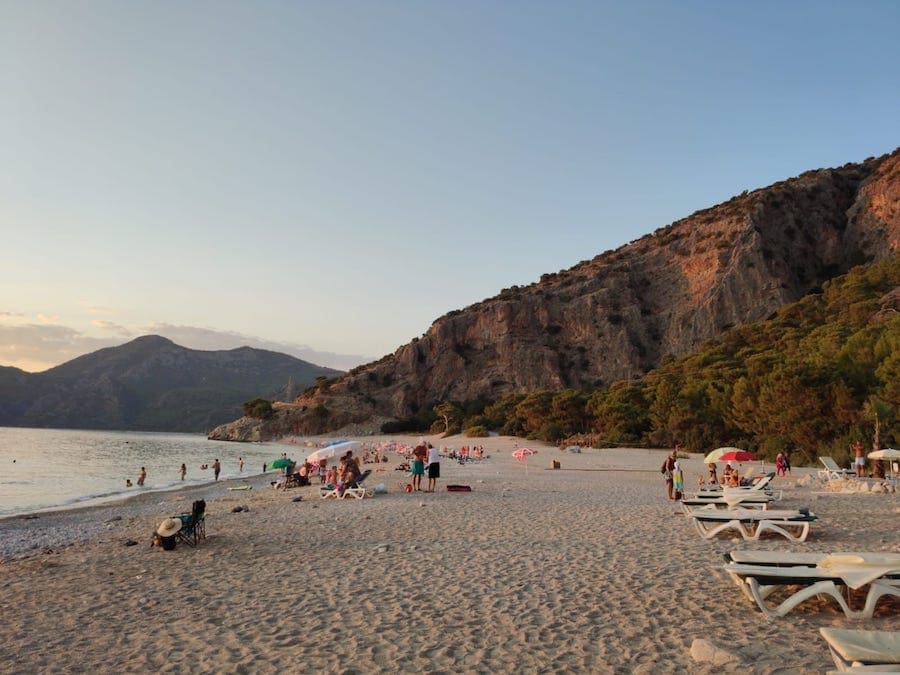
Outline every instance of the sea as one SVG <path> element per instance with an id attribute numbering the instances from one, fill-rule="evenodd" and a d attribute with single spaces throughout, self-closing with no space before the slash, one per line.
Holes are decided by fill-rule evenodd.
<path id="1" fill-rule="evenodd" d="M 204 484 L 214 481 L 212 463 L 218 458 L 221 465 L 220 480 L 254 476 L 263 472 L 263 463 L 270 463 L 284 454 L 293 459 L 302 459 L 310 449 L 293 444 L 267 443 L 237 443 L 210 441 L 205 435 L 193 434 L 12 428 L 0 427 L 0 517 L 91 505 L 123 498 L 140 492 L 172 490 L 183 486 Z M 147 474 L 143 487 L 135 485 L 142 466 Z M 187 468 L 185 480 L 181 481 L 180 468 L 183 462 Z M 132 487 L 126 487 L 126 480 L 132 481 Z"/>

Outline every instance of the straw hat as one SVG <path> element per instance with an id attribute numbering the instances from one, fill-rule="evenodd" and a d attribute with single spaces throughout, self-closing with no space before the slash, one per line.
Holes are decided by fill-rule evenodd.
<path id="1" fill-rule="evenodd" d="M 166 518 L 160 525 L 157 530 L 157 534 L 162 537 L 169 537 L 177 533 L 182 528 L 182 522 L 180 519 L 172 518 Z"/>

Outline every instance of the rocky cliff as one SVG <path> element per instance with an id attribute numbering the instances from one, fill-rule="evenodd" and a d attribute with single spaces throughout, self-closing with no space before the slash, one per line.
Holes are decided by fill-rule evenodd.
<path id="1" fill-rule="evenodd" d="M 664 355 L 686 353 L 703 341 L 739 324 L 764 319 L 783 305 L 817 289 L 826 280 L 895 251 L 900 243 L 900 152 L 833 169 L 811 171 L 695 213 L 620 248 L 582 262 L 568 270 L 545 275 L 534 285 L 504 289 L 499 295 L 437 319 L 425 334 L 391 354 L 301 396 L 266 425 L 247 418 L 216 429 L 210 437 L 235 440 L 268 438 L 287 433 L 318 433 L 368 421 L 410 417 L 419 409 L 446 400 L 498 399 L 509 393 L 541 389 L 603 387 L 616 380 L 638 377 L 658 365 Z"/>

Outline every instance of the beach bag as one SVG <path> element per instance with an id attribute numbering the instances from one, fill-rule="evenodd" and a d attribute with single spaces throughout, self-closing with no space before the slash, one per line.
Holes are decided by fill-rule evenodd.
<path id="1" fill-rule="evenodd" d="M 406 493 L 411 493 L 413 490 L 413 488 L 411 484 L 406 484 L 405 488 L 404 488 Z"/>
<path id="2" fill-rule="evenodd" d="M 163 550 L 171 551 L 175 549 L 176 545 L 176 536 L 174 535 L 166 537 L 158 535 L 159 544 Z"/>

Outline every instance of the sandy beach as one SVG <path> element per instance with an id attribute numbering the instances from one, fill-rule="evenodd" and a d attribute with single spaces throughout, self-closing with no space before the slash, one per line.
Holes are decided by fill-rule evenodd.
<path id="1" fill-rule="evenodd" d="M 776 479 L 775 488 L 784 490 L 783 508 L 808 507 L 819 516 L 806 544 L 771 538 L 752 543 L 728 537 L 702 540 L 678 505 L 667 500 L 659 469 L 665 451 L 585 449 L 580 455 L 529 442 L 539 453 L 523 464 L 510 457 L 517 439 L 430 438 L 437 446 L 482 443 L 490 459 L 463 466 L 443 458 L 437 493 L 406 493 L 396 454 L 366 481 L 370 488 L 382 482 L 389 492 L 368 499 L 322 500 L 316 486 L 275 491 L 264 476 L 173 492 L 145 494 L 117 504 L 1 520 L 0 660 L 6 673 L 118 672 L 271 673 L 277 672 L 770 673 L 822 673 L 834 667 L 818 631 L 822 625 L 900 631 L 900 602 L 885 603 L 872 620 L 850 621 L 828 602 L 806 603 L 785 618 L 768 621 L 722 572 L 723 553 L 735 549 L 815 551 L 900 551 L 900 494 L 825 493 L 820 483 L 798 484 L 815 469 L 795 468 L 792 476 Z M 166 516 L 188 510 L 199 496 L 208 501 L 207 538 L 195 549 L 181 544 L 172 552 L 149 546 L 153 529 Z M 706 639 L 733 657 L 725 664 L 696 660 L 690 651 L 695 639 Z M 703 470 L 701 454 L 684 460 L 688 493 Z M 450 483 L 471 485 L 472 493 L 446 492 Z M 247 481 L 254 489 L 239 492 L 226 489 Z"/>

